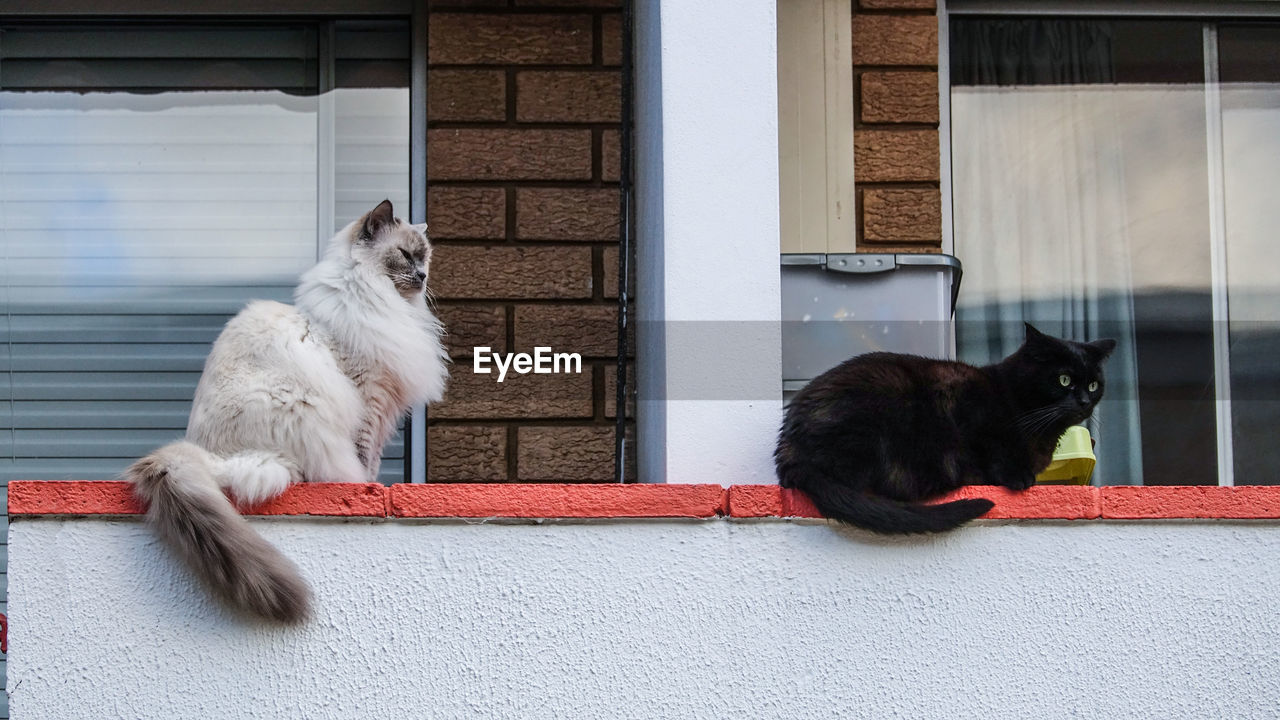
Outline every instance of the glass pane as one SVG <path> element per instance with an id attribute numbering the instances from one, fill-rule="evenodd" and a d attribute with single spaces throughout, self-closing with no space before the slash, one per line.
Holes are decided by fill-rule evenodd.
<path id="1" fill-rule="evenodd" d="M 1098 456 L 1095 484 L 1216 484 L 1216 464 L 1202 36 L 1199 23 L 1172 21 L 1057 20 L 1038 19 L 959 19 L 952 23 L 952 155 L 956 251 L 966 267 L 957 315 L 957 342 L 961 359 L 981 363 L 997 361 L 1021 344 L 1023 319 L 1047 332 L 1076 339 L 1117 338 L 1119 346 L 1107 365 L 1108 390 L 1092 421 Z"/>
<path id="2" fill-rule="evenodd" d="M 1280 422 L 1280 346 L 1280 288 L 1274 263 L 1280 260 L 1275 231 L 1280 225 L 1280 205 L 1275 200 L 1275 188 L 1280 187 L 1280 26 L 1223 26 L 1219 33 L 1224 189 L 1227 249 L 1233 461 L 1236 484 L 1280 484 L 1273 471 L 1280 463 L 1280 445 L 1274 441 Z"/>
<path id="3" fill-rule="evenodd" d="M 410 38 L 407 24 L 403 22 L 346 21 L 336 24 L 335 90 L 327 94 L 331 98 L 334 116 L 334 174 L 335 179 L 334 228 L 340 228 L 386 198 L 390 199 L 400 215 L 407 218 L 409 209 L 408 163 L 409 155 L 409 80 Z"/>

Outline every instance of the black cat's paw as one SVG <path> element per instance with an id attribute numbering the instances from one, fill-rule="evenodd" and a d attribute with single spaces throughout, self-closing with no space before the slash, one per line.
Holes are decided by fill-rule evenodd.
<path id="1" fill-rule="evenodd" d="M 1028 489 L 1035 484 L 1035 477 L 1029 473 L 1025 475 L 1015 475 L 1011 477 L 1007 477 L 1005 482 L 1000 484 L 1011 489 L 1020 491 Z"/>
<path id="2" fill-rule="evenodd" d="M 1029 473 L 1002 473 L 990 475 L 995 485 L 1012 489 L 1026 489 L 1036 484 L 1036 476 Z"/>

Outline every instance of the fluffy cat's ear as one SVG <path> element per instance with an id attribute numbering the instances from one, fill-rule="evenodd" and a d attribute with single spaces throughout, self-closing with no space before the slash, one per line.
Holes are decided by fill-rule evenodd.
<path id="1" fill-rule="evenodd" d="M 1118 343 L 1113 339 L 1103 339 L 1083 344 L 1093 354 L 1095 362 L 1101 362 L 1107 358 L 1115 348 Z"/>
<path id="2" fill-rule="evenodd" d="M 415 224 L 411 226 L 413 229 L 421 234 L 425 237 L 427 237 L 427 231 L 428 227 L 427 223 L 423 223 L 419 224 Z"/>
<path id="3" fill-rule="evenodd" d="M 359 234 L 359 240 L 366 243 L 372 241 L 382 229 L 395 223 L 393 206 L 390 200 L 385 199 L 371 211 L 364 216 Z"/>

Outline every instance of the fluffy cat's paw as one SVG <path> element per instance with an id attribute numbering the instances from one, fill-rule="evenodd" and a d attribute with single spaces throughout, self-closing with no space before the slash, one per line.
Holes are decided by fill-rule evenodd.
<path id="1" fill-rule="evenodd" d="M 253 506 L 282 494 L 293 481 L 293 473 L 290 468 L 275 457 L 268 454 L 248 453 L 226 458 L 219 479 L 221 485 L 227 488 L 239 503 L 244 506 Z"/>

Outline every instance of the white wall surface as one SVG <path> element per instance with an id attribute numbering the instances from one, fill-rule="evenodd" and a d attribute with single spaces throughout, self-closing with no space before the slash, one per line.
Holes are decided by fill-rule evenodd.
<path id="1" fill-rule="evenodd" d="M 642 0 L 636 3 L 637 291 L 637 394 L 638 471 L 641 482 L 775 483 L 771 454 L 781 419 L 781 312 L 779 258 L 779 204 L 776 0 Z"/>
<path id="2" fill-rule="evenodd" d="M 625 521 L 583 524 L 479 524 L 253 519 L 255 526 L 298 561 L 317 591 L 318 617 L 301 629 L 270 629 L 233 620 L 210 603 L 136 520 L 17 519 L 11 524 L 9 692 L 15 720 L 95 718 L 789 718 L 1274 718 L 1280 705 L 1280 524 L 1218 522 L 1077 522 L 983 523 L 934 540 L 880 540 L 859 532 L 803 523 Z"/>

